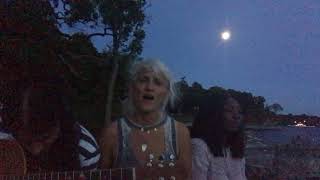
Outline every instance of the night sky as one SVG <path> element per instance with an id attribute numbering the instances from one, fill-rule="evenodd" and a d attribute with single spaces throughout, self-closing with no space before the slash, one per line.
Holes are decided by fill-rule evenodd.
<path id="1" fill-rule="evenodd" d="M 285 113 L 299 114 L 320 115 L 320 85 L 319 81 L 320 71 L 320 0 L 244 0 L 239 1 L 229 0 L 220 0 L 216 1 L 208 0 L 149 0 L 151 6 L 147 10 L 150 22 L 146 27 L 147 34 L 144 46 L 143 57 L 151 57 L 160 59 L 172 70 L 177 80 L 184 76 L 189 83 L 196 81 L 202 84 L 206 88 L 213 86 L 219 86 L 252 93 L 256 96 L 264 96 L 268 104 L 277 103 L 282 105 Z M 229 29 L 232 33 L 230 41 L 224 42 L 220 39 L 220 33 L 225 29 Z M 98 49 L 102 48 L 104 44 L 102 39 L 95 39 L 94 42 Z"/>

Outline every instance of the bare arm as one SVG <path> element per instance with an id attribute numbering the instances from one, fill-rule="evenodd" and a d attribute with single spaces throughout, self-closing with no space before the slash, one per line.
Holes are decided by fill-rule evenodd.
<path id="1" fill-rule="evenodd" d="M 191 141 L 189 131 L 185 125 L 181 123 L 177 123 L 178 136 L 179 158 L 179 166 L 183 167 L 182 168 L 182 173 L 186 175 L 186 179 L 188 179 L 188 180 L 192 178 L 191 172 L 192 164 L 191 144 Z"/>
<path id="2" fill-rule="evenodd" d="M 99 142 L 100 142 L 101 154 L 102 154 L 100 164 L 100 168 L 103 169 L 108 169 L 112 168 L 116 156 L 117 140 L 117 122 L 113 123 L 107 128 L 103 129 L 101 138 Z"/>

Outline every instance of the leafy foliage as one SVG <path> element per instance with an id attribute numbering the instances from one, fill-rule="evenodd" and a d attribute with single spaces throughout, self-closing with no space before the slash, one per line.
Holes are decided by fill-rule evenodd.
<path id="1" fill-rule="evenodd" d="M 254 96 L 250 93 L 246 92 L 241 92 L 236 90 L 230 89 L 227 90 L 221 87 L 215 86 L 207 88 L 209 89 L 204 89 L 200 83 L 194 82 L 190 87 L 184 77 L 175 85 L 179 87 L 181 93 L 181 97 L 179 102 L 175 110 L 172 110 L 173 113 L 177 113 L 182 114 L 193 116 L 196 114 L 200 104 L 203 100 L 204 102 L 210 94 L 219 94 L 228 93 L 237 100 L 240 104 L 244 113 L 246 122 L 255 123 L 263 123 L 267 119 L 271 112 L 269 109 L 265 108 L 265 98 L 261 96 Z"/>
<path id="2" fill-rule="evenodd" d="M 0 2 L 0 10 L 4 15 L 4 22 L 1 26 L 1 42 L 4 49 L 0 62 L 1 84 L 0 89 L 2 93 L 0 101 L 6 105 L 18 105 L 21 92 L 30 82 L 45 78 L 49 74 L 63 79 L 63 89 L 71 103 L 71 107 L 77 119 L 88 125 L 92 128 L 99 127 L 103 124 L 107 97 L 114 96 L 106 90 L 113 85 L 110 84 L 115 62 L 118 66 L 112 91 L 116 92 L 114 106 L 118 107 L 119 102 L 117 97 L 124 95 L 128 67 L 131 62 L 137 59 L 142 50 L 142 45 L 145 34 L 143 28 L 145 21 L 144 7 L 146 9 L 146 1 L 80 0 L 49 0 L 45 1 L 31 0 L 12 0 Z M 106 52 L 99 53 L 93 45 L 90 39 L 95 36 L 106 37 Z M 71 27 L 82 26 L 85 31 L 78 30 L 69 35 L 61 30 L 62 24 Z M 117 108 L 113 112 L 121 112 Z"/>

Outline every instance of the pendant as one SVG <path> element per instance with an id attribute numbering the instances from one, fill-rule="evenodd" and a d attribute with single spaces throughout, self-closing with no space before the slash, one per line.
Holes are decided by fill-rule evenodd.
<path id="1" fill-rule="evenodd" d="M 174 160 L 175 157 L 172 153 L 170 156 L 170 160 Z"/>
<path id="2" fill-rule="evenodd" d="M 154 155 L 153 154 L 149 154 L 149 159 L 152 160 L 154 159 Z"/>
<path id="3" fill-rule="evenodd" d="M 169 165 L 169 167 L 174 167 L 176 165 L 172 162 L 170 162 Z"/>
<path id="4" fill-rule="evenodd" d="M 147 148 L 147 144 L 142 144 L 141 147 L 142 152 L 145 152 Z"/>
<path id="5" fill-rule="evenodd" d="M 153 163 L 149 162 L 145 165 L 148 167 L 152 167 L 152 164 Z"/>

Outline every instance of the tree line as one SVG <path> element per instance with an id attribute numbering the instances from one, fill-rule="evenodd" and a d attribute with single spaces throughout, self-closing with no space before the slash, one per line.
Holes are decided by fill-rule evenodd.
<path id="1" fill-rule="evenodd" d="M 177 104 L 177 107 L 171 110 L 175 114 L 190 116 L 194 116 L 197 112 L 202 101 L 205 101 L 210 94 L 219 94 L 228 93 L 238 101 L 241 105 L 244 116 L 244 120 L 248 123 L 256 124 L 267 123 L 271 120 L 273 116 L 277 115 L 279 112 L 283 111 L 283 107 L 280 104 L 276 103 L 269 105 L 266 103 L 266 99 L 262 96 L 255 96 L 249 92 L 243 92 L 232 89 L 226 89 L 222 87 L 217 86 L 213 86 L 206 89 L 198 82 L 193 82 L 190 86 L 184 77 L 176 84 L 181 94 L 181 96 Z"/>

